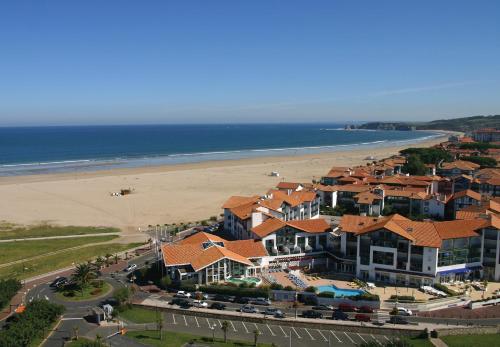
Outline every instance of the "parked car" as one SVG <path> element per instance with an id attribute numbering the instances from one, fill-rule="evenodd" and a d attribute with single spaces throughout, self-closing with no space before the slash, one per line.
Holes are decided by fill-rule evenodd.
<path id="1" fill-rule="evenodd" d="M 65 285 L 69 283 L 68 279 L 65 277 L 57 277 L 50 285 L 50 287 L 57 288 L 58 288 Z"/>
<path id="2" fill-rule="evenodd" d="M 338 309 L 344 312 L 355 312 L 356 310 L 357 309 L 353 306 L 348 304 L 342 303 L 340 305 L 339 303 Z"/>
<path id="3" fill-rule="evenodd" d="M 190 293 L 183 291 L 178 291 L 174 296 L 178 298 L 189 298 L 191 297 L 191 293 Z"/>
<path id="4" fill-rule="evenodd" d="M 191 303 L 187 300 L 183 298 L 173 298 L 170 303 L 172 305 L 176 305 L 182 307 L 190 307 L 191 305 Z"/>
<path id="5" fill-rule="evenodd" d="M 313 310 L 307 310 L 302 312 L 302 317 L 306 318 L 310 318 L 319 319 L 323 318 L 323 314 L 321 312 Z"/>
<path id="6" fill-rule="evenodd" d="M 280 310 L 276 308 L 271 308 L 269 307 L 265 309 L 264 314 L 265 315 L 273 316 L 276 318 L 283 318 L 285 317 L 284 313 Z"/>
<path id="7" fill-rule="evenodd" d="M 241 307 L 239 311 L 245 313 L 258 313 L 258 312 L 254 306 L 250 305 L 245 305 Z"/>
<path id="8" fill-rule="evenodd" d="M 320 304 L 320 305 L 313 306 L 312 309 L 315 310 L 323 310 L 330 311 L 334 309 L 333 306 L 329 305 Z"/>
<path id="9" fill-rule="evenodd" d="M 349 317 L 348 316 L 345 312 L 342 311 L 337 309 L 332 314 L 332 319 L 337 320 L 348 320 Z"/>
<path id="10" fill-rule="evenodd" d="M 223 304 L 218 302 L 215 302 L 211 304 L 210 308 L 212 309 L 221 310 L 225 310 L 226 306 L 226 305 Z"/>
<path id="11" fill-rule="evenodd" d="M 366 314 L 356 314 L 354 318 L 355 318 L 356 321 L 366 322 L 370 322 L 371 320 L 370 316 Z"/>
<path id="12" fill-rule="evenodd" d="M 235 303 L 244 304 L 248 304 L 250 301 L 250 299 L 246 297 L 235 297 L 234 301 Z"/>
<path id="13" fill-rule="evenodd" d="M 200 300 L 194 300 L 192 304 L 194 307 L 201 308 L 206 308 L 208 307 L 208 303 L 204 301 Z"/>
<path id="14" fill-rule="evenodd" d="M 358 308 L 358 312 L 363 313 L 374 313 L 373 307 L 372 309 L 370 306 L 362 306 Z"/>
<path id="15" fill-rule="evenodd" d="M 231 301 L 231 297 L 229 295 L 217 294 L 214 296 L 214 300 L 216 301 L 229 302 Z"/>
<path id="16" fill-rule="evenodd" d="M 405 324 L 403 325 L 409 324 L 408 320 L 402 317 L 398 316 L 391 316 L 389 320 L 386 322 L 393 324 Z"/>
<path id="17" fill-rule="evenodd" d="M 125 272 L 129 272 L 133 271 L 137 269 L 137 264 L 129 264 L 124 270 Z"/>
<path id="18" fill-rule="evenodd" d="M 412 311 L 403 307 L 397 307 L 397 314 L 403 316 L 412 316 Z"/>
<path id="19" fill-rule="evenodd" d="M 271 305 L 271 301 L 269 299 L 263 298 L 257 298 L 253 300 L 252 299 L 251 303 L 257 305 L 262 305 L 267 306 Z"/>

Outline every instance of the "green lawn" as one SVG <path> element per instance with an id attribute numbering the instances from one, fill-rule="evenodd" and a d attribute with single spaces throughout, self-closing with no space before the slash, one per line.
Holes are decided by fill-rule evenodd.
<path id="1" fill-rule="evenodd" d="M 159 331 L 132 331 L 127 333 L 127 336 L 134 339 L 143 344 L 156 347 L 179 347 L 191 341 L 196 343 L 218 347 L 236 347 L 253 346 L 253 342 L 247 341 L 239 341 L 229 340 L 225 344 L 220 337 L 215 339 L 217 340 L 213 344 L 210 337 L 204 337 L 183 333 L 163 331 L 163 340 L 159 339 Z M 268 344 L 258 343 L 258 346 L 263 347 L 268 347 L 272 345 Z M 222 334 L 219 330 L 218 335 Z"/>
<path id="2" fill-rule="evenodd" d="M 79 347 L 86 346 L 87 342 L 88 343 L 94 342 L 93 341 L 86 338 L 81 337 L 80 336 L 78 340 L 73 340 L 65 345 L 65 347 Z"/>
<path id="3" fill-rule="evenodd" d="M 430 341 L 429 339 L 419 338 L 409 338 L 404 341 L 406 341 L 413 347 L 432 347 L 434 346 Z"/>
<path id="4" fill-rule="evenodd" d="M 4 224 L 0 224 L 0 240 L 22 238 L 46 237 L 55 236 L 80 235 L 102 233 L 111 233 L 120 232 L 120 229 L 107 227 L 92 227 L 70 226 L 60 226 L 44 225 L 46 224 L 24 227 L 22 227 L 15 225 L 3 223 Z"/>
<path id="5" fill-rule="evenodd" d="M 118 237 L 118 235 L 110 235 L 108 236 L 99 236 L 76 238 L 45 240 L 37 240 L 23 241 L 0 243 L 0 264 L 3 264 L 18 260 L 29 258 L 51 252 L 92 243 L 104 242 L 112 240 Z"/>
<path id="6" fill-rule="evenodd" d="M 478 347 L 500 347 L 500 334 L 486 334 L 482 335 L 467 335 L 445 336 L 440 338 L 450 347 L 467 347 L 471 346 Z"/>
<path id="7" fill-rule="evenodd" d="M 84 247 L 76 250 L 71 250 L 48 256 L 29 262 L 25 262 L 21 264 L 17 264 L 9 267 L 0 268 L 0 278 L 11 277 L 15 277 L 19 279 L 23 279 L 67 267 L 71 265 L 87 261 L 99 256 L 103 256 L 108 253 L 118 253 L 141 245 L 141 243 L 120 244 L 112 243 L 111 244 L 107 244 Z M 25 268 L 23 271 L 23 264 Z"/>
<path id="8" fill-rule="evenodd" d="M 119 312 L 119 316 L 124 319 L 133 323 L 139 323 L 139 324 L 156 322 L 157 318 L 157 311 L 133 306 L 131 309 L 128 309 L 122 312 Z"/>
<path id="9" fill-rule="evenodd" d="M 83 289 L 83 294 L 81 290 L 66 290 L 57 292 L 56 296 L 61 300 L 71 302 L 83 301 L 92 300 L 103 296 L 107 294 L 112 290 L 112 286 L 108 282 L 103 281 L 103 287 L 99 288 L 92 284 L 88 286 Z M 74 296 L 70 296 L 72 292 Z"/>

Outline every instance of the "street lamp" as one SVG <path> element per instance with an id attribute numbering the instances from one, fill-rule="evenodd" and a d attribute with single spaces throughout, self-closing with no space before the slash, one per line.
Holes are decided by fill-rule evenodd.
<path id="1" fill-rule="evenodd" d="M 210 325 L 210 329 L 212 330 L 212 341 L 214 344 L 215 340 L 215 329 L 217 325 L 214 322 L 214 325 Z"/>

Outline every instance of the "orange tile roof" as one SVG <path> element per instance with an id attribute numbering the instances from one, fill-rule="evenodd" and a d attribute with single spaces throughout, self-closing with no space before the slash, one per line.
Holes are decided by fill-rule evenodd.
<path id="1" fill-rule="evenodd" d="M 260 240 L 246 239 L 248 240 L 225 241 L 225 247 L 229 250 L 242 256 L 248 258 L 255 258 L 267 256 L 268 254 L 264 246 Z"/>
<path id="2" fill-rule="evenodd" d="M 380 200 L 383 198 L 378 195 L 375 194 L 368 191 L 367 191 L 356 194 L 354 197 L 355 198 L 358 204 L 371 204 L 376 200 Z"/>
<path id="3" fill-rule="evenodd" d="M 463 197 L 467 196 L 478 201 L 481 201 L 481 195 L 478 193 L 469 189 L 462 191 L 453 194 L 451 198 L 451 200 L 454 200 Z"/>
<path id="4" fill-rule="evenodd" d="M 480 219 L 476 219 L 474 220 L 458 220 L 439 222 L 435 222 L 434 224 L 439 235 L 441 239 L 449 239 L 479 236 L 475 231 L 484 227 L 487 221 Z"/>
<path id="5" fill-rule="evenodd" d="M 340 221 L 339 227 L 342 231 L 351 233 L 355 233 L 364 228 L 380 222 L 381 218 L 372 217 L 368 216 L 350 215 L 343 215 Z"/>
<path id="6" fill-rule="evenodd" d="M 456 214 L 455 218 L 458 220 L 467 220 L 479 218 L 482 213 L 483 212 L 477 211 L 467 211 L 464 209 L 465 210 L 460 210 L 456 212 Z"/>
<path id="7" fill-rule="evenodd" d="M 441 165 L 441 169 L 446 170 L 451 170 L 456 168 L 462 170 L 474 170 L 480 168 L 480 165 L 477 164 L 472 162 L 460 160 L 456 160 L 458 161 L 450 162 L 446 162 Z"/>
<path id="8" fill-rule="evenodd" d="M 252 228 L 252 232 L 261 238 L 262 238 L 280 229 L 286 225 L 287 224 L 283 221 L 279 219 L 275 218 L 269 218 L 259 225 Z"/>
<path id="9" fill-rule="evenodd" d="M 231 196 L 222 206 L 223 210 L 224 209 L 228 208 L 229 209 L 244 205 L 251 203 L 255 203 L 259 198 L 259 196 L 253 196 L 249 197 L 243 196 Z"/>
<path id="10" fill-rule="evenodd" d="M 277 186 L 278 189 L 292 189 L 294 190 L 298 188 L 298 187 L 302 185 L 300 183 L 290 182 L 279 182 Z"/>
<path id="11" fill-rule="evenodd" d="M 330 226 L 325 219 L 320 218 L 316 219 L 297 220 L 289 221 L 286 224 L 296 229 L 309 233 L 322 233 L 328 231 L 330 228 Z"/>
<path id="12" fill-rule="evenodd" d="M 231 212 L 235 215 L 242 220 L 245 220 L 251 217 L 252 214 L 255 210 L 258 205 L 254 203 L 249 203 L 247 204 L 238 206 L 230 209 Z"/>

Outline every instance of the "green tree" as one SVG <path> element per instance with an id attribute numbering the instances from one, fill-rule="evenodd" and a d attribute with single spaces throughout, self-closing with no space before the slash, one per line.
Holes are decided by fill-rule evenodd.
<path id="1" fill-rule="evenodd" d="M 424 163 L 418 155 L 413 154 L 407 159 L 407 163 L 403 166 L 403 172 L 407 173 L 411 175 L 425 175 L 427 171 L 427 170 Z"/>
<path id="2" fill-rule="evenodd" d="M 254 329 L 253 331 L 254 337 L 254 346 L 257 346 L 258 340 L 258 338 L 261 333 L 258 329 Z"/>
<path id="3" fill-rule="evenodd" d="M 162 317 L 161 311 L 158 315 L 157 313 L 156 323 L 157 325 L 157 329 L 159 333 L 160 340 L 164 339 L 163 338 L 162 334 L 163 324 L 163 315 Z"/>
<path id="4" fill-rule="evenodd" d="M 118 254 L 114 254 L 114 260 L 115 264 L 118 264 L 119 258 Z"/>
<path id="5" fill-rule="evenodd" d="M 98 271 L 99 270 L 103 267 L 103 266 L 105 262 L 105 259 L 101 256 L 99 256 L 95 261 L 94 263 Z"/>
<path id="6" fill-rule="evenodd" d="M 229 326 L 229 322 L 225 320 L 221 323 L 221 328 L 223 332 L 224 336 L 224 343 L 228 342 L 227 341 L 227 333 Z"/>
<path id="7" fill-rule="evenodd" d="M 163 289 L 168 289 L 172 284 L 172 280 L 169 275 L 162 277 L 160 281 L 160 285 L 161 285 Z"/>
<path id="8" fill-rule="evenodd" d="M 75 268 L 75 270 L 72 275 L 72 279 L 81 290 L 83 296 L 83 289 L 94 279 L 98 277 L 96 272 L 94 268 L 91 264 L 85 263 L 81 263 L 83 264 L 78 264 Z"/>
<path id="9" fill-rule="evenodd" d="M 121 287 L 123 288 L 116 289 L 113 294 L 113 298 L 117 301 L 120 306 L 125 304 L 129 302 L 130 299 L 132 294 L 132 290 L 128 287 Z"/>

